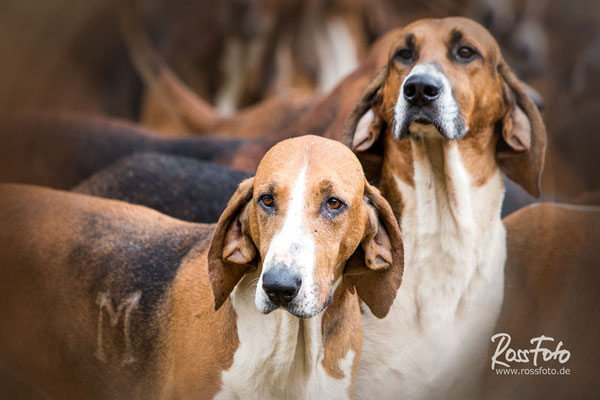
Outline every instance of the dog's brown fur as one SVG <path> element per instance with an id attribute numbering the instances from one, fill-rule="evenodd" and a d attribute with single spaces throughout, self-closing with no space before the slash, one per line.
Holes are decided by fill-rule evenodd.
<path id="1" fill-rule="evenodd" d="M 269 99 L 231 118 L 220 118 L 206 101 L 196 95 L 172 70 L 157 54 L 156 50 L 150 46 L 139 20 L 129 6 L 122 9 L 124 35 L 133 60 L 149 88 L 156 93 L 181 129 L 194 133 L 213 133 L 217 132 L 237 137 L 252 137 L 270 135 L 278 135 L 279 139 L 290 137 L 295 134 L 299 126 L 299 121 L 308 118 L 312 120 L 319 119 L 321 125 L 331 126 L 331 117 L 343 121 L 354 101 L 360 94 L 363 88 L 356 89 L 354 82 L 358 77 L 355 73 L 351 81 L 345 80 L 339 87 L 346 86 L 341 90 L 334 90 L 335 95 L 318 98 L 314 96 L 305 97 L 279 98 Z M 385 51 L 388 46 L 380 44 L 387 41 L 388 34 L 375 45 L 370 55 L 360 68 L 362 76 L 376 70 L 378 54 Z M 339 102 L 350 102 L 348 106 L 339 109 Z M 329 116 L 329 112 L 335 115 Z M 258 132 L 257 127 L 261 128 Z"/>
<path id="2" fill-rule="evenodd" d="M 598 334 L 597 311 L 598 251 L 596 247 L 600 230 L 600 212 L 585 212 L 549 205 L 540 205 L 516 212 L 504 221 L 508 235 L 507 250 L 505 300 L 496 332 L 507 332 L 513 336 L 512 348 L 531 349 L 530 339 L 543 334 L 564 342 L 564 347 L 572 350 L 572 360 L 565 365 L 575 371 L 573 377 L 510 377 L 493 375 L 484 398 L 542 398 L 587 397 L 597 391 L 597 380 L 591 371 L 597 370 L 598 354 L 594 350 Z M 479 25 L 461 18 L 448 18 L 441 20 L 423 20 L 407 26 L 399 36 L 398 49 L 406 45 L 403 36 L 413 33 L 419 61 L 438 62 L 452 83 L 453 92 L 469 129 L 465 137 L 456 141 L 461 158 L 475 186 L 481 186 L 499 169 L 533 195 L 540 195 L 540 177 L 543 170 L 546 132 L 539 113 L 522 84 L 507 66 L 493 38 Z M 382 139 L 384 156 L 381 189 L 400 218 L 402 214 L 402 199 L 393 179 L 398 178 L 408 185 L 414 185 L 412 165 L 415 157 L 430 157 L 433 165 L 438 157 L 436 148 L 425 145 L 417 138 L 398 140 L 392 136 L 393 109 L 402 84 L 411 67 L 391 59 L 380 76 L 368 88 L 348 122 L 346 142 L 359 150 L 368 151 Z M 484 58 L 465 65 L 454 64 L 448 56 L 451 33 L 454 29 L 462 31 L 461 43 L 473 45 Z M 376 115 L 369 129 L 357 136 L 358 122 L 371 109 Z M 563 367 L 556 362 L 553 367 Z"/>
<path id="3" fill-rule="evenodd" d="M 398 213 L 402 208 L 401 200 L 395 189 L 394 174 L 402 178 L 407 184 L 412 185 L 412 163 L 414 143 L 409 140 L 398 141 L 393 136 L 393 111 L 402 83 L 414 64 L 406 65 L 392 58 L 396 50 L 407 47 L 406 39 L 411 35 L 418 54 L 418 62 L 434 62 L 440 64 L 452 85 L 452 89 L 468 129 L 466 136 L 456 142 L 465 166 L 477 185 L 483 185 L 499 167 L 512 179 L 529 192 L 537 196 L 540 192 L 539 185 L 543 164 L 546 139 L 546 132 L 538 110 L 526 92 L 525 88 L 507 66 L 493 37 L 482 27 L 473 21 L 463 18 L 446 18 L 438 20 L 420 20 L 394 33 L 395 40 L 387 62 L 378 75 L 367 88 L 347 121 L 343 141 L 360 152 L 381 151 L 376 145 L 380 139 L 383 144 L 382 189 Z M 453 31 L 462 32 L 461 43 L 469 43 L 477 48 L 484 58 L 465 65 L 459 64 L 448 57 Z M 376 114 L 368 130 L 357 131 L 359 121 L 370 109 Z"/>
<path id="4" fill-rule="evenodd" d="M 0 187 L 0 263 L 4 277 L 1 284 L 0 343 L 3 365 L 52 397 L 70 398 L 95 396 L 116 398 L 178 396 L 212 397 L 221 389 L 221 372 L 231 367 L 238 341 L 235 310 L 228 295 L 244 275 L 259 266 L 279 218 L 260 216 L 257 201 L 265 185 L 290 185 L 280 180 L 304 158 L 310 161 L 309 175 L 315 178 L 327 177 L 350 205 L 346 215 L 331 226 L 315 217 L 310 229 L 322 230 L 322 239 L 317 249 L 321 271 L 317 277 L 324 284 L 345 274 L 322 326 L 325 354 L 322 365 L 331 377 L 339 378 L 338 361 L 351 349 L 360 353 L 360 314 L 357 293 L 377 315 L 384 316 L 391 305 L 402 276 L 402 244 L 398 227 L 389 205 L 364 179 L 358 161 L 344 145 L 320 138 L 305 137 L 282 143 L 267 156 L 256 177 L 242 183 L 216 226 L 192 224 L 175 220 L 148 209 L 116 201 L 28 186 L 6 185 Z M 278 161 L 286 154 L 294 154 L 295 162 L 286 169 Z M 344 179 L 344 168 L 353 169 L 356 179 Z M 285 195 L 278 198 L 283 211 L 285 205 Z M 249 276 L 241 285 L 250 285 L 254 276 Z M 325 159 L 324 152 L 333 157 L 334 165 Z M 381 257 L 387 261 L 386 267 L 380 264 Z M 117 314 L 111 317 L 107 307 Z"/>
<path id="5" fill-rule="evenodd" d="M 63 189 L 69 189 L 100 170 L 112 164 L 121 158 L 137 152 L 149 151 L 182 156 L 204 160 L 226 165 L 231 162 L 231 156 L 246 144 L 244 140 L 205 137 L 199 138 L 165 138 L 149 130 L 125 121 L 96 116 L 76 116 L 65 114 L 33 113 L 23 113 L 17 115 L 0 117 L 0 182 L 28 183 Z"/>
<path id="6" fill-rule="evenodd" d="M 529 349 L 533 347 L 529 340 L 542 335 L 554 338 L 555 342 L 545 342 L 543 346 L 554 350 L 559 341 L 563 341 L 563 347 L 571 352 L 570 360 L 563 364 L 555 361 L 545 362 L 538 356 L 538 366 L 560 369 L 565 367 L 571 370 L 570 376 L 518 376 L 498 375 L 489 369 L 485 398 L 495 399 L 510 398 L 518 399 L 535 398 L 559 399 L 564 398 L 592 398 L 600 388 L 596 372 L 600 366 L 597 340 L 600 335 L 599 312 L 600 253 L 598 246 L 600 239 L 600 208 L 572 207 L 549 203 L 543 203 L 519 210 L 503 220 L 507 230 L 507 241 L 508 255 L 506 266 L 505 300 L 495 332 L 509 333 L 512 339 L 510 349 Z M 532 363 L 525 364 L 511 363 L 513 368 L 535 368 Z"/>
<path id="7" fill-rule="evenodd" d="M 277 109 L 277 99 L 228 119 L 223 125 L 224 133 L 230 129 L 240 132 L 240 136 L 259 134 L 263 137 L 245 141 L 228 140 L 224 138 L 207 138 L 209 145 L 199 139 L 183 139 L 179 142 L 147 137 L 152 131 L 101 117 L 78 117 L 50 116 L 46 114 L 29 113 L 16 117 L 3 116 L 0 122 L 0 138 L 4 145 L 0 150 L 0 181 L 41 184 L 59 188 L 70 188 L 101 168 L 134 151 L 156 151 L 189 156 L 211 161 L 249 172 L 254 173 L 261 159 L 268 149 L 281 140 L 307 133 L 338 139 L 346 118 L 355 105 L 372 76 L 387 59 L 387 49 L 393 37 L 391 33 L 378 41 L 366 62 L 332 91 L 309 106 L 301 102 L 290 108 Z"/>

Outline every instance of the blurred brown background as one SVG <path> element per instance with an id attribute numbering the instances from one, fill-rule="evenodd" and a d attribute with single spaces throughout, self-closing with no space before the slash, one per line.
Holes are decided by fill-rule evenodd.
<path id="1" fill-rule="evenodd" d="M 543 184 L 546 199 L 573 200 L 586 191 L 600 189 L 600 172 L 597 158 L 600 151 L 600 135 L 596 132 L 600 117 L 600 4 L 597 0 L 282 0 L 226 0 L 220 1 L 192 0 L 137 0 L 136 7 L 152 43 L 184 81 L 225 116 L 272 96 L 300 92 L 325 92 L 356 67 L 376 38 L 389 30 L 420 18 L 460 15 L 475 19 L 488 28 L 501 44 L 505 57 L 518 74 L 541 93 L 545 102 L 544 114 L 550 141 Z M 5 112 L 26 109 L 37 109 L 108 115 L 138 121 L 159 130 L 168 117 L 154 98 L 147 92 L 131 63 L 119 29 L 118 9 L 111 0 L 52 0 L 40 2 L 33 0 L 4 0 L 0 5 L 0 107 Z"/>

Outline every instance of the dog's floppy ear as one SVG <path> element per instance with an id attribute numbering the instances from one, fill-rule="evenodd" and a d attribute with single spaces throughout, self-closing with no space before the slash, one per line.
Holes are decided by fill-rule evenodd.
<path id="1" fill-rule="evenodd" d="M 404 264 L 403 243 L 397 221 L 387 201 L 380 195 L 378 190 L 365 181 L 365 190 L 364 197 L 368 210 L 368 220 L 363 239 L 359 247 L 348 261 L 344 271 L 344 279 L 347 279 L 350 288 L 356 288 L 358 295 L 376 317 L 381 318 L 386 316 L 396 296 L 397 291 L 401 284 Z"/>
<path id="2" fill-rule="evenodd" d="M 501 133 L 497 147 L 496 155 L 499 166 L 508 177 L 534 196 L 539 197 L 541 176 L 543 170 L 546 144 L 546 130 L 539 111 L 536 105 L 529 95 L 526 87 L 503 61 L 498 66 L 499 72 L 512 93 L 507 96 L 509 102 L 513 103 L 512 98 L 517 99 L 502 120 Z"/>
<path id="3" fill-rule="evenodd" d="M 215 228 L 208 253 L 208 274 L 214 296 L 215 310 L 219 309 L 244 274 L 256 266 L 255 261 L 257 250 L 249 233 L 249 212 L 253 189 L 253 178 L 249 178 L 241 183 L 222 214 Z"/>
<path id="4" fill-rule="evenodd" d="M 366 88 L 351 113 L 346 119 L 343 130 L 343 143 L 350 147 L 354 151 L 365 151 L 371 147 L 378 139 L 382 128 L 383 122 L 381 118 L 373 111 L 372 107 L 381 100 L 379 94 L 387 76 L 387 68 L 383 67 L 376 75 Z"/>

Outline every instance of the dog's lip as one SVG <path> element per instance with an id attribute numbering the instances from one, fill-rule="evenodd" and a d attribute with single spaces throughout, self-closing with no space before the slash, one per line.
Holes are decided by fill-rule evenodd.
<path id="1" fill-rule="evenodd" d="M 299 312 L 296 308 L 297 304 L 292 303 L 282 306 L 283 310 L 284 309 L 293 315 L 301 319 L 306 319 L 314 317 L 318 315 L 324 311 L 333 301 L 333 296 L 334 295 L 330 294 L 322 305 L 315 311 L 311 313 L 307 313 Z"/>
<path id="2" fill-rule="evenodd" d="M 429 125 L 433 124 L 433 121 L 428 118 L 423 117 L 419 117 L 417 118 L 416 118 L 411 121 L 410 120 L 410 124 L 415 123 L 423 124 L 425 125 Z"/>
<path id="3" fill-rule="evenodd" d="M 311 317 L 314 315 L 307 315 L 303 313 L 297 312 L 294 307 L 290 307 L 290 304 L 280 305 L 274 303 L 268 300 L 267 305 L 268 303 L 268 308 L 265 310 L 261 310 L 261 312 L 265 315 L 267 315 L 276 310 L 280 309 L 291 314 L 296 317 L 302 319 L 306 319 Z"/>
<path id="4" fill-rule="evenodd" d="M 402 119 L 398 121 L 394 125 L 394 131 L 395 137 L 399 140 L 408 137 L 413 137 L 416 133 L 419 138 L 418 131 L 420 127 L 429 130 L 432 125 L 440 135 L 448 140 L 452 140 L 462 138 L 468 130 L 461 114 L 457 114 L 450 123 L 444 123 L 443 118 L 443 110 L 439 110 L 435 107 L 425 106 L 427 107 L 409 106 L 406 111 Z"/>
<path id="5" fill-rule="evenodd" d="M 432 111 L 421 108 L 413 108 L 411 107 L 408 112 L 405 118 L 405 124 L 409 125 L 415 122 L 423 124 L 435 124 L 436 115 L 431 115 Z"/>
<path id="6" fill-rule="evenodd" d="M 414 134 L 412 127 L 416 124 L 428 126 L 434 126 L 437 131 L 443 136 L 445 135 L 441 126 L 438 120 L 438 116 L 435 110 L 427 108 L 413 106 L 408 109 L 400 126 L 399 138 L 412 136 Z"/>
<path id="7" fill-rule="evenodd" d="M 296 317 L 302 319 L 306 319 L 311 318 L 315 316 L 322 311 L 321 309 L 320 311 L 314 314 L 308 314 L 299 310 L 298 309 L 293 303 L 289 303 L 280 307 L 282 308 L 282 309 Z"/>
<path id="8" fill-rule="evenodd" d="M 312 313 L 307 313 L 302 311 L 298 309 L 297 304 L 291 303 L 280 305 L 273 302 L 269 300 L 267 302 L 268 308 L 265 310 L 261 310 L 262 313 L 266 315 L 278 309 L 285 311 L 300 319 L 308 319 L 316 316 L 322 312 L 327 308 L 332 301 L 328 299 L 316 312 Z"/>
<path id="9" fill-rule="evenodd" d="M 280 308 L 280 306 L 270 301 L 268 301 L 266 302 L 267 308 L 262 310 L 259 307 L 259 311 L 265 315 L 267 315 L 279 308 Z"/>
<path id="10" fill-rule="evenodd" d="M 406 132 L 406 134 L 410 134 L 412 124 L 428 125 L 432 125 L 438 127 L 435 116 L 428 112 L 424 111 L 420 109 L 418 109 L 408 113 L 405 118 L 402 125 L 403 125 Z"/>

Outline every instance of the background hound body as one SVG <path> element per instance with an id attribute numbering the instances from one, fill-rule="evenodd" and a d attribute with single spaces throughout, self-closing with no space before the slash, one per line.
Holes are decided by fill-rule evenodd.
<path id="1" fill-rule="evenodd" d="M 600 352 L 597 343 L 600 332 L 600 247 L 600 207 L 553 203 L 541 203 L 523 208 L 503 220 L 507 231 L 507 251 L 505 291 L 505 298 L 495 332 L 510 335 L 509 349 L 532 349 L 531 339 L 543 336 L 553 339 L 544 341 L 542 347 L 553 351 L 558 347 L 569 352 L 569 358 L 562 363 L 553 358 L 547 361 L 539 357 L 535 366 L 532 354 L 528 355 L 529 363 L 509 362 L 509 369 L 555 369 L 557 374 L 521 374 L 510 376 L 496 373 L 491 367 L 491 361 L 497 350 L 499 339 L 490 344 L 484 390 L 478 397 L 489 399 L 521 399 L 542 398 L 553 399 L 576 398 L 594 398 L 600 390 L 597 372 L 600 367 Z M 509 358 L 506 350 L 495 358 L 505 363 Z M 569 373 L 560 375 L 558 371 L 568 369 Z M 497 365 L 495 369 L 505 368 Z"/>

